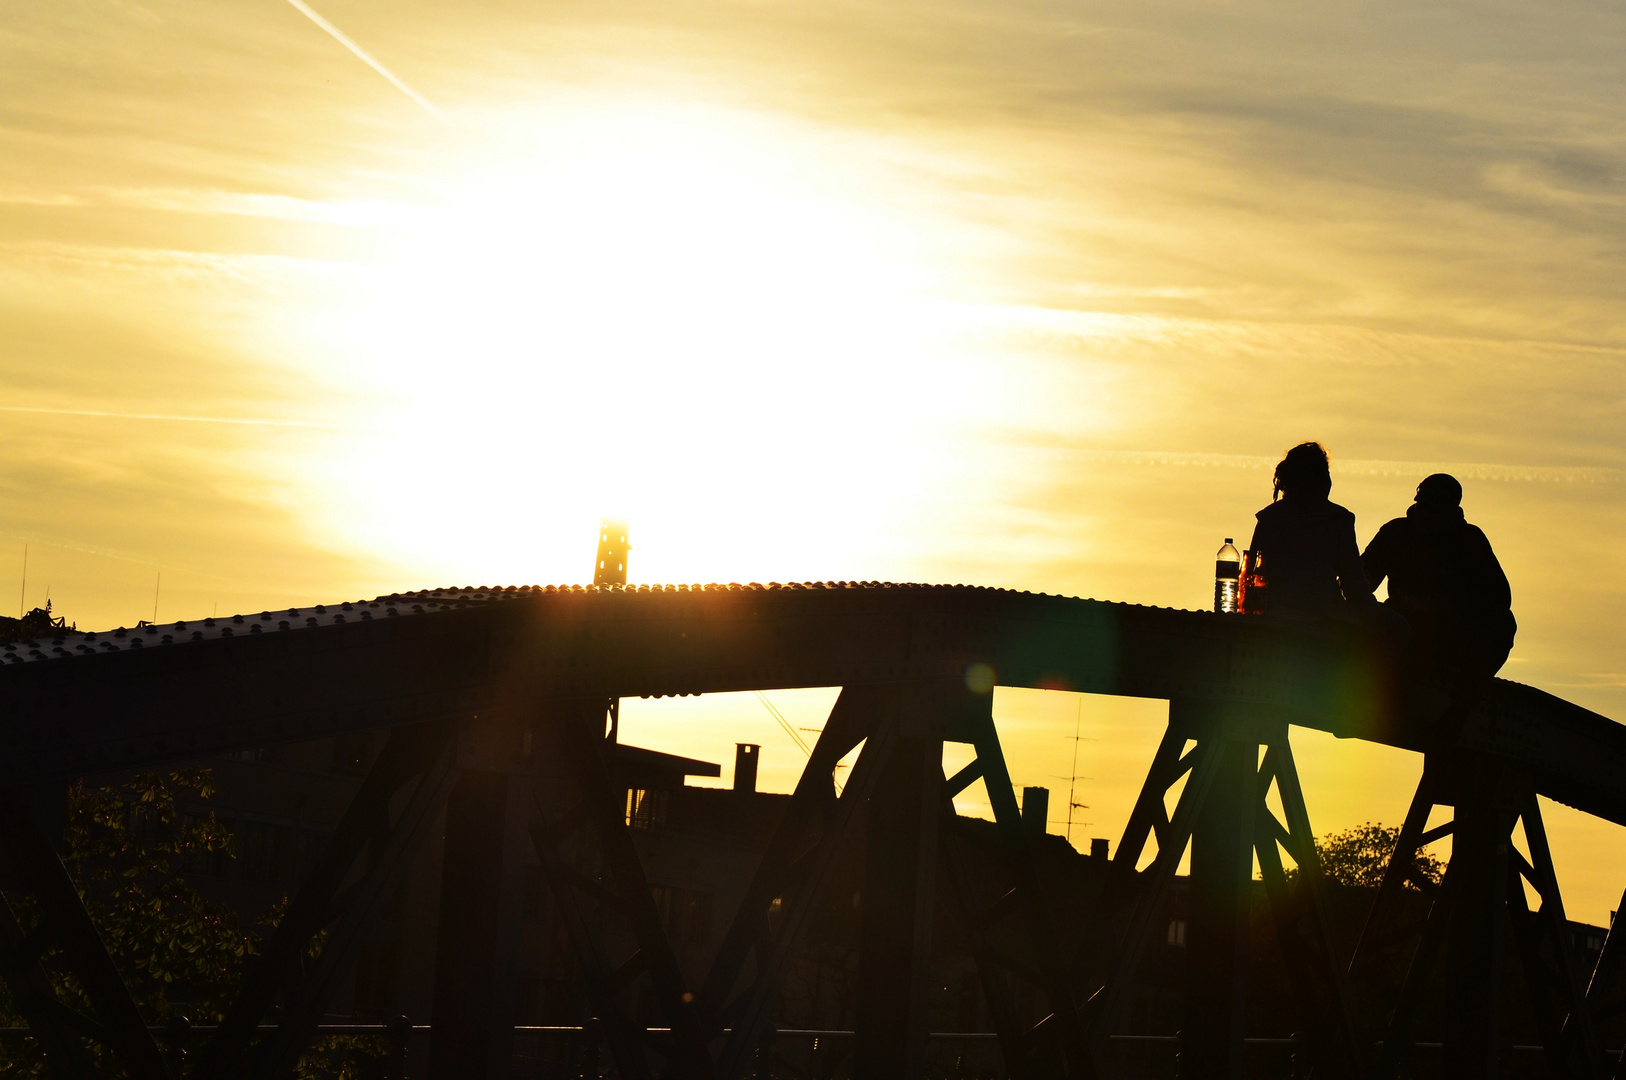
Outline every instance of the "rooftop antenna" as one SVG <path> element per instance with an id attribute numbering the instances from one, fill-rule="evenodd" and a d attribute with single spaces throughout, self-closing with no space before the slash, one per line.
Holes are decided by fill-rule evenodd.
<path id="1" fill-rule="evenodd" d="M 155 626 L 157 622 L 157 618 L 159 594 L 161 583 L 161 571 L 157 573 L 155 581 L 155 589 L 152 621 Z"/>
<path id="2" fill-rule="evenodd" d="M 26 583 L 26 576 L 28 556 L 28 545 L 25 543 L 23 555 L 22 572 L 22 584 L 19 602 L 19 619 L 23 618 L 25 613 Z"/>
<path id="3" fill-rule="evenodd" d="M 1080 734 L 1081 728 L 1083 696 L 1079 695 L 1075 720 L 1075 734 L 1071 738 L 1074 743 L 1072 765 L 1070 772 L 1066 839 L 1071 845 L 1071 830 L 1074 825 L 1074 810 L 1080 808 L 1088 808 L 1087 804 L 1081 804 L 1076 801 L 1077 761 L 1079 743 L 1085 739 Z"/>

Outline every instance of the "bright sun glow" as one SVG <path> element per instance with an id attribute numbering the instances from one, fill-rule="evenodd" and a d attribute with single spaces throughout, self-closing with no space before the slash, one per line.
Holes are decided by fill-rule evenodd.
<path id="1" fill-rule="evenodd" d="M 419 568 L 494 580 L 579 579 L 588 568 L 592 532 L 601 514 L 632 520 L 640 580 L 849 575 L 941 468 L 934 429 L 997 411 L 998 387 L 945 344 L 939 320 L 946 231 L 916 204 L 920 193 L 888 175 L 885 161 L 866 174 L 824 164 L 817 138 L 732 113 L 593 109 L 533 121 L 526 149 L 435 182 L 443 197 L 414 224 L 369 281 L 373 299 L 349 328 L 356 373 L 385 406 L 382 439 L 366 439 L 329 477 L 337 521 L 362 547 Z"/>

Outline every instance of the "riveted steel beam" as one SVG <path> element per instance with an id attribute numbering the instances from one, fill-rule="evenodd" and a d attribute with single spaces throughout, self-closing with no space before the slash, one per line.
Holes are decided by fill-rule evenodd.
<path id="1" fill-rule="evenodd" d="M 508 706 L 520 711 L 542 701 L 959 679 L 974 665 L 1001 685 L 1060 688 L 1115 695 L 1235 702 L 1259 715 L 1416 750 L 1428 748 L 1441 703 L 1403 696 L 1383 649 L 1356 629 L 957 586 L 813 583 L 787 586 L 526 587 L 434 590 L 342 604 L 14 643 L 0 657 L 0 783 L 61 778 L 350 731 L 392 727 Z M 1626 728 L 1540 691 L 1497 679 L 1457 732 L 1459 744 L 1521 762 L 1543 795 L 1626 824 Z"/>

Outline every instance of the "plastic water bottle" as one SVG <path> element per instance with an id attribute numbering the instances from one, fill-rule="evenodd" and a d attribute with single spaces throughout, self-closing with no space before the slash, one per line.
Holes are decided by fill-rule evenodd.
<path id="1" fill-rule="evenodd" d="M 1225 538 L 1224 544 L 1216 556 L 1216 569 L 1214 611 L 1224 613 L 1236 613 L 1238 609 L 1238 595 L 1241 555 L 1233 543 L 1233 538 Z"/>

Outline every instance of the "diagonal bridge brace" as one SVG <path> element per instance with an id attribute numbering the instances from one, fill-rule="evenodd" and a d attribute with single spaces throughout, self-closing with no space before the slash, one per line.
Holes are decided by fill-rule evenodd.
<path id="1" fill-rule="evenodd" d="M 1601 1050 L 1594 1024 L 1594 1001 L 1589 1000 L 1574 953 L 1539 804 L 1531 779 L 1515 765 L 1458 748 L 1432 750 L 1350 965 L 1351 976 L 1374 982 L 1385 950 L 1410 944 L 1403 980 L 1389 1015 L 1374 1076 L 1396 1077 L 1415 1045 L 1415 1028 L 1432 976 L 1443 958 L 1447 983 L 1443 995 L 1444 1075 L 1454 1080 L 1492 1080 L 1502 1072 L 1502 980 L 1509 936 L 1520 963 L 1551 1075 L 1592 1079 L 1614 1075 Z M 1453 837 L 1451 858 L 1441 886 L 1424 890 L 1431 903 L 1419 935 L 1397 930 L 1406 885 L 1428 882 L 1416 869 L 1421 848 L 1446 835 Z M 1430 830 L 1426 825 L 1436 807 L 1451 806 L 1451 821 Z M 1515 843 L 1515 830 L 1522 832 L 1528 857 Z M 1526 889 L 1540 901 L 1531 911 Z"/>
<path id="2" fill-rule="evenodd" d="M 870 804 L 897 743 L 896 723 L 886 713 L 885 694 L 873 688 L 845 688 L 841 694 L 813 750 L 792 797 L 710 969 L 700 997 L 702 1012 L 716 1034 L 725 1019 L 733 1025 L 720 1056 L 719 1075 L 725 1080 L 733 1080 L 742 1074 L 766 1027 L 773 994 L 794 949 L 813 914 L 840 849 L 848 842 L 862 810 Z M 862 741 L 863 747 L 838 798 L 833 791 L 835 764 Z M 754 949 L 756 973 L 740 994 L 725 1004 Z M 776 921 L 769 917 L 775 899 L 781 901 L 782 913 Z"/>
<path id="3" fill-rule="evenodd" d="M 316 1030 L 337 981 L 352 958 L 361 933 L 444 806 L 454 779 L 456 722 L 438 721 L 395 730 L 380 752 L 320 856 L 257 959 L 189 1076 L 202 1080 L 240 1080 L 244 1077 L 280 1077 L 290 1075 Z M 331 926 L 331 932 L 309 973 L 304 971 L 304 957 L 316 935 Z M 282 1008 L 277 1028 L 258 1042 L 259 1024 L 280 997 Z M 399 810 L 392 815 L 391 805 L 410 784 L 412 789 Z"/>
<path id="4" fill-rule="evenodd" d="M 1051 944 L 1057 940 L 1055 915 L 1040 879 L 1033 841 L 1021 812 L 991 714 L 968 718 L 961 734 L 973 747 L 976 757 L 943 784 L 944 812 L 953 819 L 953 797 L 981 779 L 994 815 L 1000 858 L 1010 885 L 990 903 L 979 904 L 975 876 L 959 846 L 951 842 L 944 845 L 944 862 L 950 882 L 949 899 L 970 942 L 984 996 L 990 1010 L 1008 1072 L 1015 1078 L 1040 1077 L 1061 1073 L 1079 1078 L 1095 1075 L 1086 1031 L 1065 959 Z M 1031 984 L 1043 994 L 1050 1012 L 1030 1029 L 1013 1006 L 1006 975 Z M 1001 948 L 995 937 L 999 925 L 1015 917 L 1020 926 L 1017 939 L 1026 943 L 1032 960 L 1026 961 Z"/>
<path id="5" fill-rule="evenodd" d="M 659 1005 L 671 1022 L 670 1038 L 657 1044 L 680 1077 L 708 1080 L 715 1068 L 697 1022 L 693 994 L 687 989 L 624 816 L 624 806 L 607 761 L 609 742 L 603 737 L 604 701 L 584 700 L 554 705 L 544 729 L 580 800 L 560 818 L 550 818 L 538 788 L 532 789 L 538 823 L 529 833 L 560 913 L 564 930 L 584 974 L 592 1004 L 605 1030 L 620 1075 L 631 1078 L 651 1076 L 644 1043 L 654 1041 L 633 1019 L 622 1000 L 623 990 L 640 975 L 649 975 Z M 605 905 L 629 926 L 637 945 L 635 952 L 612 968 L 592 927 L 585 900 Z M 593 850 L 597 861 L 584 868 L 571 856 Z"/>
<path id="6" fill-rule="evenodd" d="M 55 1070 L 72 1078 L 99 1076 L 78 1036 L 88 1034 L 109 1049 L 132 1080 L 168 1080 L 170 1073 L 122 978 L 94 926 L 69 875 L 23 799 L 14 788 L 0 789 L 0 852 L 25 890 L 36 896 L 43 920 L 39 932 L 25 936 L 8 904 L 0 902 L 0 947 L 5 954 L 0 971 Z M 49 944 L 57 946 L 67 967 L 78 979 L 97 1016 L 92 1022 L 61 1003 L 38 960 Z"/>
<path id="7" fill-rule="evenodd" d="M 1169 722 L 1110 868 L 1100 901 L 1102 933 L 1085 957 L 1083 976 L 1098 986 L 1089 1001 L 1092 1047 L 1099 1052 L 1118 1017 L 1188 846 L 1191 852 L 1190 975 L 1181 1064 L 1192 1075 L 1229 1079 L 1242 1076 L 1252 866 L 1257 856 L 1275 931 L 1321 1076 L 1355 1076 L 1363 1058 L 1346 981 L 1330 931 L 1319 863 L 1284 721 L 1218 702 L 1172 701 Z M 1157 854 L 1145 870 L 1136 870 L 1154 838 Z M 1298 868 L 1290 884 L 1281 858 L 1284 850 Z M 1284 815 L 1278 819 L 1268 801 L 1274 788 Z M 1166 801 L 1183 782 L 1171 813 Z"/>

